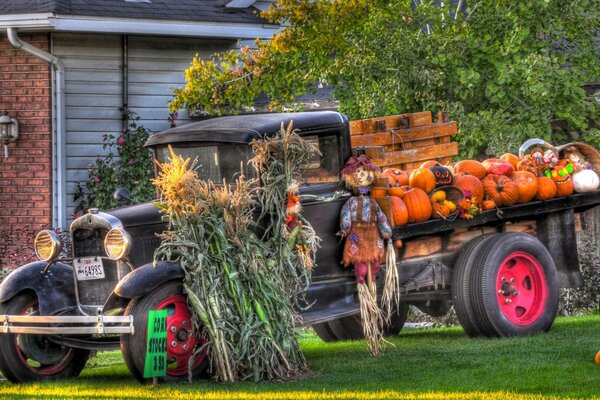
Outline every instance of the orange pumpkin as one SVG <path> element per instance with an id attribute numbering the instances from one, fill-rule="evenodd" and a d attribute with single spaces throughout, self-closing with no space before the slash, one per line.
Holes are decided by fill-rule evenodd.
<path id="1" fill-rule="evenodd" d="M 565 196 L 569 196 L 574 192 L 574 187 L 572 177 L 570 173 L 566 172 L 567 160 L 559 160 L 558 164 L 554 168 L 551 172 L 552 179 L 557 187 L 557 197 Z"/>
<path id="2" fill-rule="evenodd" d="M 433 211 L 433 216 L 436 217 L 440 217 L 445 218 L 449 216 L 451 211 L 450 210 L 448 206 L 442 202 L 434 202 L 432 203 Z"/>
<path id="3" fill-rule="evenodd" d="M 407 187 L 405 186 L 401 186 L 403 187 L 391 187 L 387 190 L 387 194 L 390 196 L 399 197 L 401 198 L 407 190 Z"/>
<path id="4" fill-rule="evenodd" d="M 398 226 L 405 225 L 408 221 L 408 211 L 406 206 L 401 198 L 394 196 L 390 196 L 391 209 L 394 221 L 393 220 L 394 226 Z"/>
<path id="5" fill-rule="evenodd" d="M 408 211 L 408 222 L 411 223 L 424 221 L 430 218 L 432 214 L 432 205 L 426 192 L 419 188 L 413 188 L 405 193 L 402 199 Z"/>
<path id="6" fill-rule="evenodd" d="M 536 200 L 547 200 L 552 198 L 556 196 L 557 190 L 556 185 L 552 179 L 545 176 L 540 176 L 542 177 L 538 177 L 537 182 L 538 188 L 535 197 Z"/>
<path id="7" fill-rule="evenodd" d="M 454 169 L 455 174 L 463 173 L 467 173 L 473 175 L 479 179 L 482 179 L 486 174 L 485 168 L 479 161 L 473 160 L 462 160 L 455 164 Z"/>
<path id="8" fill-rule="evenodd" d="M 430 169 L 426 168 L 417 168 L 410 173 L 409 180 L 409 186 L 412 188 L 419 188 L 423 190 L 427 193 L 431 192 L 435 188 L 436 182 L 434 173 Z"/>
<path id="9" fill-rule="evenodd" d="M 473 197 L 477 198 L 477 202 L 481 202 L 484 196 L 483 186 L 480 179 L 479 179 L 473 175 L 466 173 L 455 174 L 453 185 L 459 188 L 463 193 L 467 197 L 473 196 Z"/>
<path id="10" fill-rule="evenodd" d="M 532 173 L 528 171 L 516 171 L 512 174 L 511 179 L 517 183 L 519 187 L 519 196 L 516 203 L 523 203 L 531 201 L 535 196 L 537 192 L 538 188 L 538 178 Z"/>
<path id="11" fill-rule="evenodd" d="M 429 160 L 422 163 L 419 168 L 430 168 L 437 165 L 440 165 L 439 162 L 433 160 Z"/>
<path id="12" fill-rule="evenodd" d="M 481 205 L 483 210 L 490 210 L 496 208 L 496 203 L 493 201 L 495 200 L 487 199 L 483 201 L 482 201 Z"/>
<path id="13" fill-rule="evenodd" d="M 388 168 L 382 171 L 382 177 L 387 177 L 390 187 L 397 187 L 401 186 L 408 185 L 409 179 L 408 173 L 400 169 L 394 168 Z"/>
<path id="14" fill-rule="evenodd" d="M 513 166 L 514 169 L 518 169 L 517 168 L 518 163 L 519 165 L 520 159 L 518 156 L 511 153 L 505 153 L 499 158 L 509 163 Z"/>
<path id="15" fill-rule="evenodd" d="M 482 181 L 485 195 L 495 201 L 496 205 L 501 206 L 508 206 L 514 204 L 517 200 L 519 196 L 519 189 L 518 185 L 505 175 L 501 175 L 489 174 Z"/>

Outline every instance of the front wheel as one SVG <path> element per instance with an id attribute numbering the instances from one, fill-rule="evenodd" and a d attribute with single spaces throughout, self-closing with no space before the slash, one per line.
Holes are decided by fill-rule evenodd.
<path id="1" fill-rule="evenodd" d="M 121 349 L 126 365 L 135 378 L 141 382 L 146 381 L 143 376 L 147 343 L 147 334 L 148 316 L 150 310 L 167 310 L 167 379 L 174 379 L 187 378 L 190 359 L 194 356 L 194 352 L 207 341 L 199 333 L 193 329 L 191 313 L 188 307 L 181 282 L 168 282 L 145 296 L 131 301 L 126 309 L 125 315 L 133 315 L 135 335 L 125 334 L 121 335 Z M 192 377 L 200 376 L 208 367 L 208 358 L 205 350 L 194 358 L 191 365 Z"/>
<path id="2" fill-rule="evenodd" d="M 495 240 L 485 241 L 479 249 L 474 261 L 474 289 L 471 293 L 476 320 L 481 324 L 491 326 L 496 336 L 506 337 L 532 334 L 549 330 L 555 318 L 558 305 L 558 285 L 556 268 L 552 258 L 545 246 L 535 238 L 529 235 L 518 233 L 498 234 Z"/>
<path id="3" fill-rule="evenodd" d="M 90 355 L 90 350 L 75 349 L 52 342 L 47 335 L 17 334 L 0 334 L 0 369 L 6 378 L 14 383 L 55 379 L 71 378 L 79 376 L 85 366 Z M 14 297 L 0 306 L 0 314 L 7 315 L 39 315 L 37 296 L 32 292 L 25 292 Z"/>

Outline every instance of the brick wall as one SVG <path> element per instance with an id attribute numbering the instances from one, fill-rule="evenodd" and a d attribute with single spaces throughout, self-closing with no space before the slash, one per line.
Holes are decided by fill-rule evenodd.
<path id="1" fill-rule="evenodd" d="M 20 136 L 17 142 L 9 144 L 9 157 L 4 159 L 4 149 L 0 146 L 0 268 L 12 268 L 35 259 L 32 252 L 33 237 L 39 229 L 50 227 L 51 221 L 51 161 L 52 120 L 51 101 L 51 77 L 50 66 L 45 62 L 26 52 L 14 49 L 5 35 L 0 35 L 0 111 L 7 110 L 10 116 L 18 120 Z M 49 33 L 31 34 L 20 34 L 21 39 L 49 53 L 50 44 Z"/>

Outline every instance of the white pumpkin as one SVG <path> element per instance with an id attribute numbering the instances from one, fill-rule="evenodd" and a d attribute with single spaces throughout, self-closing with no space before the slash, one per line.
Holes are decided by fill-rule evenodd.
<path id="1" fill-rule="evenodd" d="M 572 175 L 574 190 L 577 193 L 582 193 L 591 192 L 597 190 L 600 185 L 600 179 L 597 173 L 592 170 L 583 170 Z"/>

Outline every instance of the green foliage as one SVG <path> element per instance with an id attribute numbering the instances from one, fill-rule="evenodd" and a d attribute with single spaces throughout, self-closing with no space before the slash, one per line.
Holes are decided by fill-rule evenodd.
<path id="1" fill-rule="evenodd" d="M 138 124 L 139 118 L 133 111 L 124 108 L 123 113 L 123 118 L 127 123 L 127 129 L 118 137 L 108 134 L 103 136 L 103 149 L 108 149 L 109 153 L 105 158 L 97 157 L 95 163 L 88 166 L 89 179 L 85 184 L 78 183 L 74 199 L 78 203 L 75 212 L 83 212 L 92 206 L 102 209 L 110 209 L 118 206 L 117 202 L 113 197 L 115 190 L 120 187 L 127 187 L 130 191 L 132 199 L 136 201 L 148 201 L 155 197 L 155 191 L 150 181 L 153 176 L 153 166 L 150 153 L 143 147 L 149 136 L 149 130 Z"/>
<path id="2" fill-rule="evenodd" d="M 509 0 L 469 2 L 465 13 L 458 12 L 452 2 L 420 1 L 417 6 L 410 0 L 375 1 L 359 0 L 279 0 L 264 16 L 274 22 L 286 21 L 286 26 L 269 41 L 257 40 L 257 50 L 246 49 L 215 55 L 210 61 L 197 58 L 186 72 L 187 86 L 176 90 L 170 108 L 193 107 L 215 115 L 252 107 L 258 95 L 264 93 L 269 96 L 273 109 L 294 108 L 296 97 L 315 89 L 315 84 L 325 83 L 334 88 L 334 95 L 340 102 L 340 110 L 353 119 L 424 110 L 447 110 L 460 124 L 459 142 L 464 156 L 472 157 L 514 151 L 526 138 L 539 137 L 555 143 L 581 139 L 600 146 L 599 133 L 591 127 L 600 119 L 600 103 L 584 93 L 583 85 L 600 78 L 600 50 L 594 46 L 594 39 L 600 35 L 600 3 L 596 1 L 529 0 L 517 2 Z"/>

